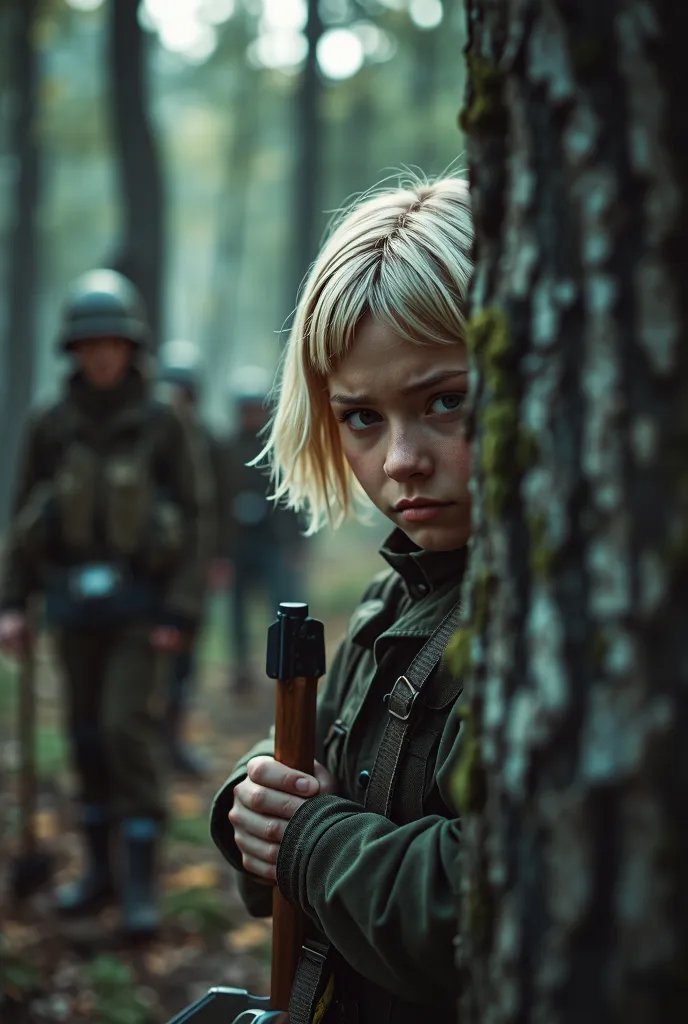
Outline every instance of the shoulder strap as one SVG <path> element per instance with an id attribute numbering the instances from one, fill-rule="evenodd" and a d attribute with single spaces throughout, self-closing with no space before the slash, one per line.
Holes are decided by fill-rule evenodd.
<path id="1" fill-rule="evenodd" d="M 404 675 L 399 677 L 387 699 L 389 716 L 367 788 L 364 808 L 389 816 L 398 769 L 417 698 L 437 665 L 459 621 L 461 606 L 460 600 L 449 611 L 415 657 Z M 289 1007 L 289 1024 L 310 1024 L 321 1019 L 319 999 L 325 1006 L 329 989 L 326 983 L 331 974 L 332 945 L 308 941 L 303 945 L 293 984 Z M 384 578 L 375 581 L 366 593 L 365 598 L 377 597 L 391 581 L 386 574 Z"/>
<path id="2" fill-rule="evenodd" d="M 392 690 L 386 697 L 388 708 L 388 718 L 366 792 L 365 808 L 389 818 L 400 760 L 412 722 L 412 716 L 419 696 L 428 679 L 437 665 L 449 640 L 457 627 L 461 611 L 460 600 L 451 608 L 413 660 L 406 673 L 397 679 Z"/>

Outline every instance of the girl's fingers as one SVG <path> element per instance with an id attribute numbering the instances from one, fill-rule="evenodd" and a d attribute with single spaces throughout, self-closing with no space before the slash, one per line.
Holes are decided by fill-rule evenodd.
<path id="1" fill-rule="evenodd" d="M 249 856 L 268 865 L 276 865 L 279 850 L 279 844 L 273 843 L 268 843 L 262 840 L 257 839 L 249 834 L 243 833 L 235 833 L 235 839 L 242 855 Z"/>
<path id="2" fill-rule="evenodd" d="M 305 800 L 280 790 L 268 788 L 255 782 L 249 778 L 240 783 L 235 789 L 235 796 L 244 806 L 257 814 L 289 820 Z"/>
<path id="3" fill-rule="evenodd" d="M 327 794 L 336 794 L 338 787 L 337 779 L 329 771 L 326 767 L 316 760 L 314 763 L 314 775 L 318 783 L 319 788 L 319 792 Z"/>
<path id="4" fill-rule="evenodd" d="M 267 843 L 280 843 L 287 825 L 287 821 L 276 816 L 272 817 L 255 813 L 238 800 L 234 804 L 229 814 L 229 819 L 235 830 L 235 837 L 241 832 Z"/>
<path id="5" fill-rule="evenodd" d="M 296 795 L 303 798 L 314 795 L 319 789 L 317 780 L 312 776 L 287 767 L 273 758 L 265 756 L 258 756 L 250 760 L 247 765 L 247 773 L 250 780 L 265 788 Z"/>
<path id="6" fill-rule="evenodd" d="M 249 855 L 243 855 L 242 860 L 243 865 L 246 871 L 258 877 L 260 880 L 273 882 L 276 881 L 276 867 L 272 864 L 268 864 L 260 860 L 254 858 Z"/>

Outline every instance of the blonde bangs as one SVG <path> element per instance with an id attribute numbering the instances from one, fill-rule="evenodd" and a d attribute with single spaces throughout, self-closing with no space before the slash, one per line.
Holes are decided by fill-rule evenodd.
<path id="1" fill-rule="evenodd" d="M 368 314 L 416 344 L 458 344 L 464 338 L 466 298 L 471 276 L 472 227 L 467 184 L 462 179 L 448 178 L 386 191 L 370 196 L 343 216 L 315 262 L 302 289 L 284 356 L 276 406 L 264 455 L 269 458 L 275 488 L 273 497 L 306 514 L 309 534 L 326 524 L 337 526 L 346 515 L 363 509 L 365 497 L 342 453 L 338 425 L 329 406 L 326 378 L 351 348 L 358 323 Z"/>

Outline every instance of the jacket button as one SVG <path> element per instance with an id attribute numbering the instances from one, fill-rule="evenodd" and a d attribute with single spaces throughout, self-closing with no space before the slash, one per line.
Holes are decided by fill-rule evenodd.
<path id="1" fill-rule="evenodd" d="M 417 586 L 417 591 L 422 595 L 427 594 L 429 589 L 428 585 L 424 583 L 419 583 Z"/>
<path id="2" fill-rule="evenodd" d="M 359 775 L 358 779 L 358 783 L 359 787 L 365 790 L 369 784 L 370 776 L 370 772 L 366 770 L 362 770 Z"/>

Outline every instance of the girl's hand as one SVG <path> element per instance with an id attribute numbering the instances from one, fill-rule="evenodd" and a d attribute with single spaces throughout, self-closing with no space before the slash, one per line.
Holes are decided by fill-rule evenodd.
<path id="1" fill-rule="evenodd" d="M 243 867 L 263 881 L 274 882 L 276 878 L 276 864 L 280 844 L 289 820 L 306 799 L 319 793 L 336 793 L 337 781 L 325 767 L 315 761 L 313 776 L 286 767 L 270 756 L 257 756 L 247 763 L 247 778 L 235 787 L 233 805 L 228 817 L 233 826 L 235 840 L 241 852 Z"/>

